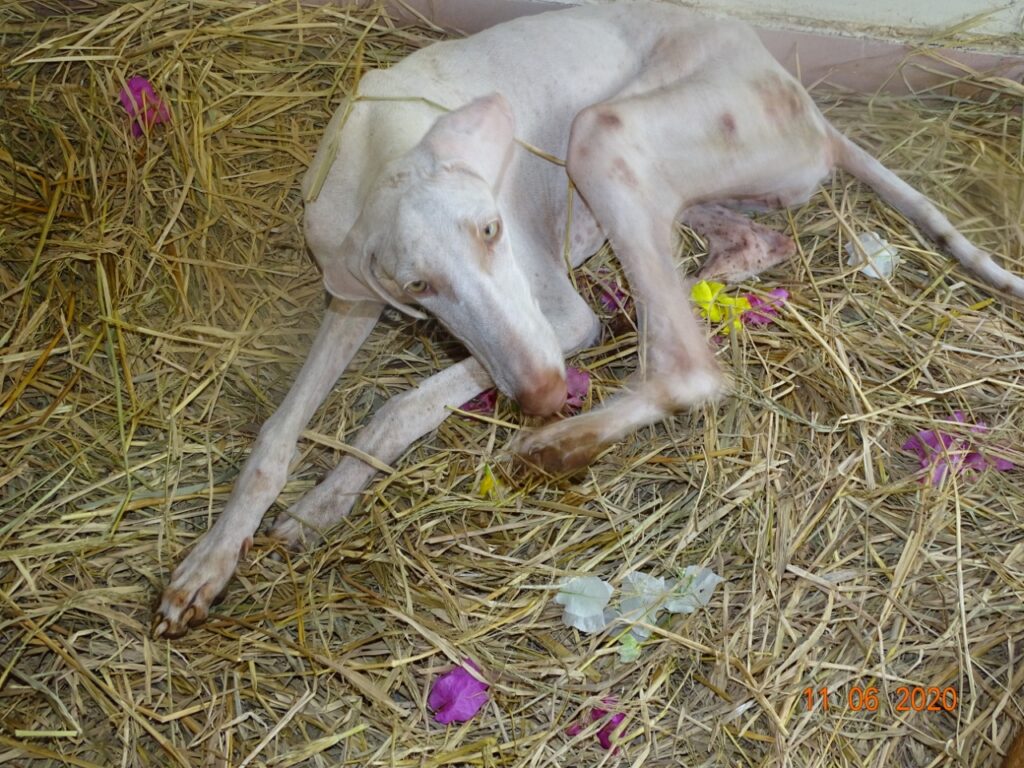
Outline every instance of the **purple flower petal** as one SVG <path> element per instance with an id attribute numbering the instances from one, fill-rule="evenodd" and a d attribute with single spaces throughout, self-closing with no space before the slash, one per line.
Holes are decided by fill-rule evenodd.
<path id="1" fill-rule="evenodd" d="M 921 468 L 931 470 L 920 479 L 924 482 L 926 477 L 931 484 L 936 487 L 940 485 L 949 473 L 959 475 L 966 469 L 976 473 L 990 467 L 999 471 L 1007 471 L 1014 468 L 1013 463 L 1001 458 L 989 459 L 978 451 L 972 450 L 969 441 L 935 428 L 921 431 L 903 443 L 902 450 L 916 453 Z M 966 424 L 966 417 L 962 411 L 956 411 L 946 422 Z M 979 423 L 969 425 L 970 431 L 977 434 L 987 432 L 987 425 Z"/>
<path id="2" fill-rule="evenodd" d="M 566 383 L 567 389 L 566 406 L 571 410 L 579 410 L 584 404 L 590 387 L 590 374 L 584 370 L 567 365 L 566 372 Z M 497 388 L 491 388 L 478 395 L 460 406 L 460 410 L 468 412 L 489 415 L 493 414 L 496 407 L 498 392 Z"/>
<path id="3" fill-rule="evenodd" d="M 487 684 L 475 678 L 463 665 L 454 669 L 438 678 L 435 682 L 428 697 L 428 705 L 435 713 L 435 719 L 438 723 L 465 722 L 475 716 L 488 700 Z M 467 658 L 464 663 L 479 671 L 479 667 Z"/>
<path id="4" fill-rule="evenodd" d="M 978 472 L 983 471 L 989 464 L 986 458 L 980 453 L 976 451 L 971 451 L 964 456 L 962 460 L 963 467 Z"/>
<path id="5" fill-rule="evenodd" d="M 627 714 L 617 711 L 597 733 L 598 741 L 604 749 L 617 749 L 612 740 L 615 731 L 625 718 Z M 609 715 L 609 710 L 595 706 L 589 713 L 590 722 L 596 722 Z M 583 731 L 584 725 L 580 723 L 574 723 L 566 728 L 567 735 L 575 736 Z M 613 706 L 618 702 L 613 696 L 603 700 L 604 705 Z"/>
<path id="6" fill-rule="evenodd" d="M 170 122 L 170 111 L 157 95 L 152 85 L 144 76 L 133 76 L 127 82 L 127 87 L 120 91 L 119 98 L 122 106 L 132 120 L 131 128 L 133 136 L 137 137 L 143 135 L 144 129 L 160 123 Z"/>
<path id="7" fill-rule="evenodd" d="M 609 750 L 615 746 L 612 740 L 614 733 L 617 728 L 626 717 L 625 713 L 620 712 L 613 715 L 605 725 L 599 730 L 597 735 L 599 742 L 604 749 Z M 594 714 L 601 713 L 600 716 L 603 717 L 608 714 L 606 711 L 595 709 Z"/>
<path id="8" fill-rule="evenodd" d="M 486 414 L 493 414 L 496 407 L 498 393 L 496 388 L 490 388 L 460 406 L 460 410 L 466 411 L 471 413 Z"/>
<path id="9" fill-rule="evenodd" d="M 583 406 L 589 391 L 590 381 L 590 375 L 584 370 L 576 368 L 571 366 L 567 366 L 566 373 L 567 396 L 566 404 L 570 409 L 577 410 Z"/>
<path id="10" fill-rule="evenodd" d="M 782 288 L 776 288 L 769 292 L 769 299 L 763 299 L 753 294 L 747 294 L 746 297 L 751 307 L 741 315 L 742 322 L 749 325 L 762 326 L 771 323 L 779 313 L 779 308 L 789 297 L 788 291 Z"/>
<path id="11" fill-rule="evenodd" d="M 613 280 L 600 281 L 598 285 L 602 290 L 598 298 L 602 307 L 606 312 L 611 313 L 625 311 L 629 300 L 628 296 L 618 283 Z"/>

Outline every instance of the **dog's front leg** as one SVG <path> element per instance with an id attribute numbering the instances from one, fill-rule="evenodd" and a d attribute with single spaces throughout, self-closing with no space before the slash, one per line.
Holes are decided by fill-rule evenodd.
<path id="1" fill-rule="evenodd" d="M 293 455 L 299 434 L 327 395 L 377 321 L 383 305 L 366 302 L 343 302 L 334 299 L 328 307 L 320 329 L 296 380 L 279 408 L 263 426 L 223 511 L 213 526 L 200 540 L 176 569 L 162 595 L 155 619 L 154 636 L 177 637 L 205 619 L 212 603 L 222 591 L 233 574 L 239 558 L 247 552 L 264 513 L 277 496 L 287 479 L 288 465 Z"/>
<path id="2" fill-rule="evenodd" d="M 424 380 L 419 386 L 395 396 L 379 409 L 367 426 L 362 429 L 353 444 L 357 449 L 387 464 L 397 459 L 416 440 L 437 428 L 450 413 L 449 409 L 461 405 L 492 385 L 491 378 L 475 358 L 468 358 Z M 279 518 L 271 533 L 289 547 L 315 540 L 350 511 L 358 496 L 378 470 L 357 458 L 347 457 L 319 485 L 305 496 L 294 509 Z"/>

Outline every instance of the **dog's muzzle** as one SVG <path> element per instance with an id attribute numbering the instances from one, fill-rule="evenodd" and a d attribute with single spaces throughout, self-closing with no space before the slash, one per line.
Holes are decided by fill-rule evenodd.
<path id="1" fill-rule="evenodd" d="M 535 376 L 530 378 L 530 385 L 517 393 L 516 399 L 524 412 L 529 415 L 540 416 L 550 415 L 561 410 L 566 400 L 567 392 L 565 376 L 559 369 L 552 368 L 544 371 Z"/>

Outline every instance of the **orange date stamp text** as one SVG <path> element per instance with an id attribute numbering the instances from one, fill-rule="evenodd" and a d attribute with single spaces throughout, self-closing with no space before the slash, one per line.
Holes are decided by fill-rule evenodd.
<path id="1" fill-rule="evenodd" d="M 850 686 L 844 698 L 841 692 L 824 687 L 816 689 L 812 687 L 805 688 L 803 693 L 808 711 L 815 710 L 827 711 L 838 706 L 844 706 L 846 710 L 855 711 L 876 712 L 882 705 L 882 695 L 877 687 Z M 949 686 L 943 687 L 901 686 L 894 689 L 895 699 L 892 703 L 892 709 L 896 712 L 955 712 L 958 706 L 958 696 L 956 688 Z"/>

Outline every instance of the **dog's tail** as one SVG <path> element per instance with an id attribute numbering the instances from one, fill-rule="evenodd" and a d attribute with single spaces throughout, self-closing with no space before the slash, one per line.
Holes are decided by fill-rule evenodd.
<path id="1" fill-rule="evenodd" d="M 837 165 L 871 186 L 880 197 L 914 222 L 939 248 L 953 256 L 963 267 L 997 290 L 1024 299 L 1024 278 L 1014 275 L 998 265 L 988 253 L 970 243 L 927 198 L 830 125 L 830 135 Z"/>

